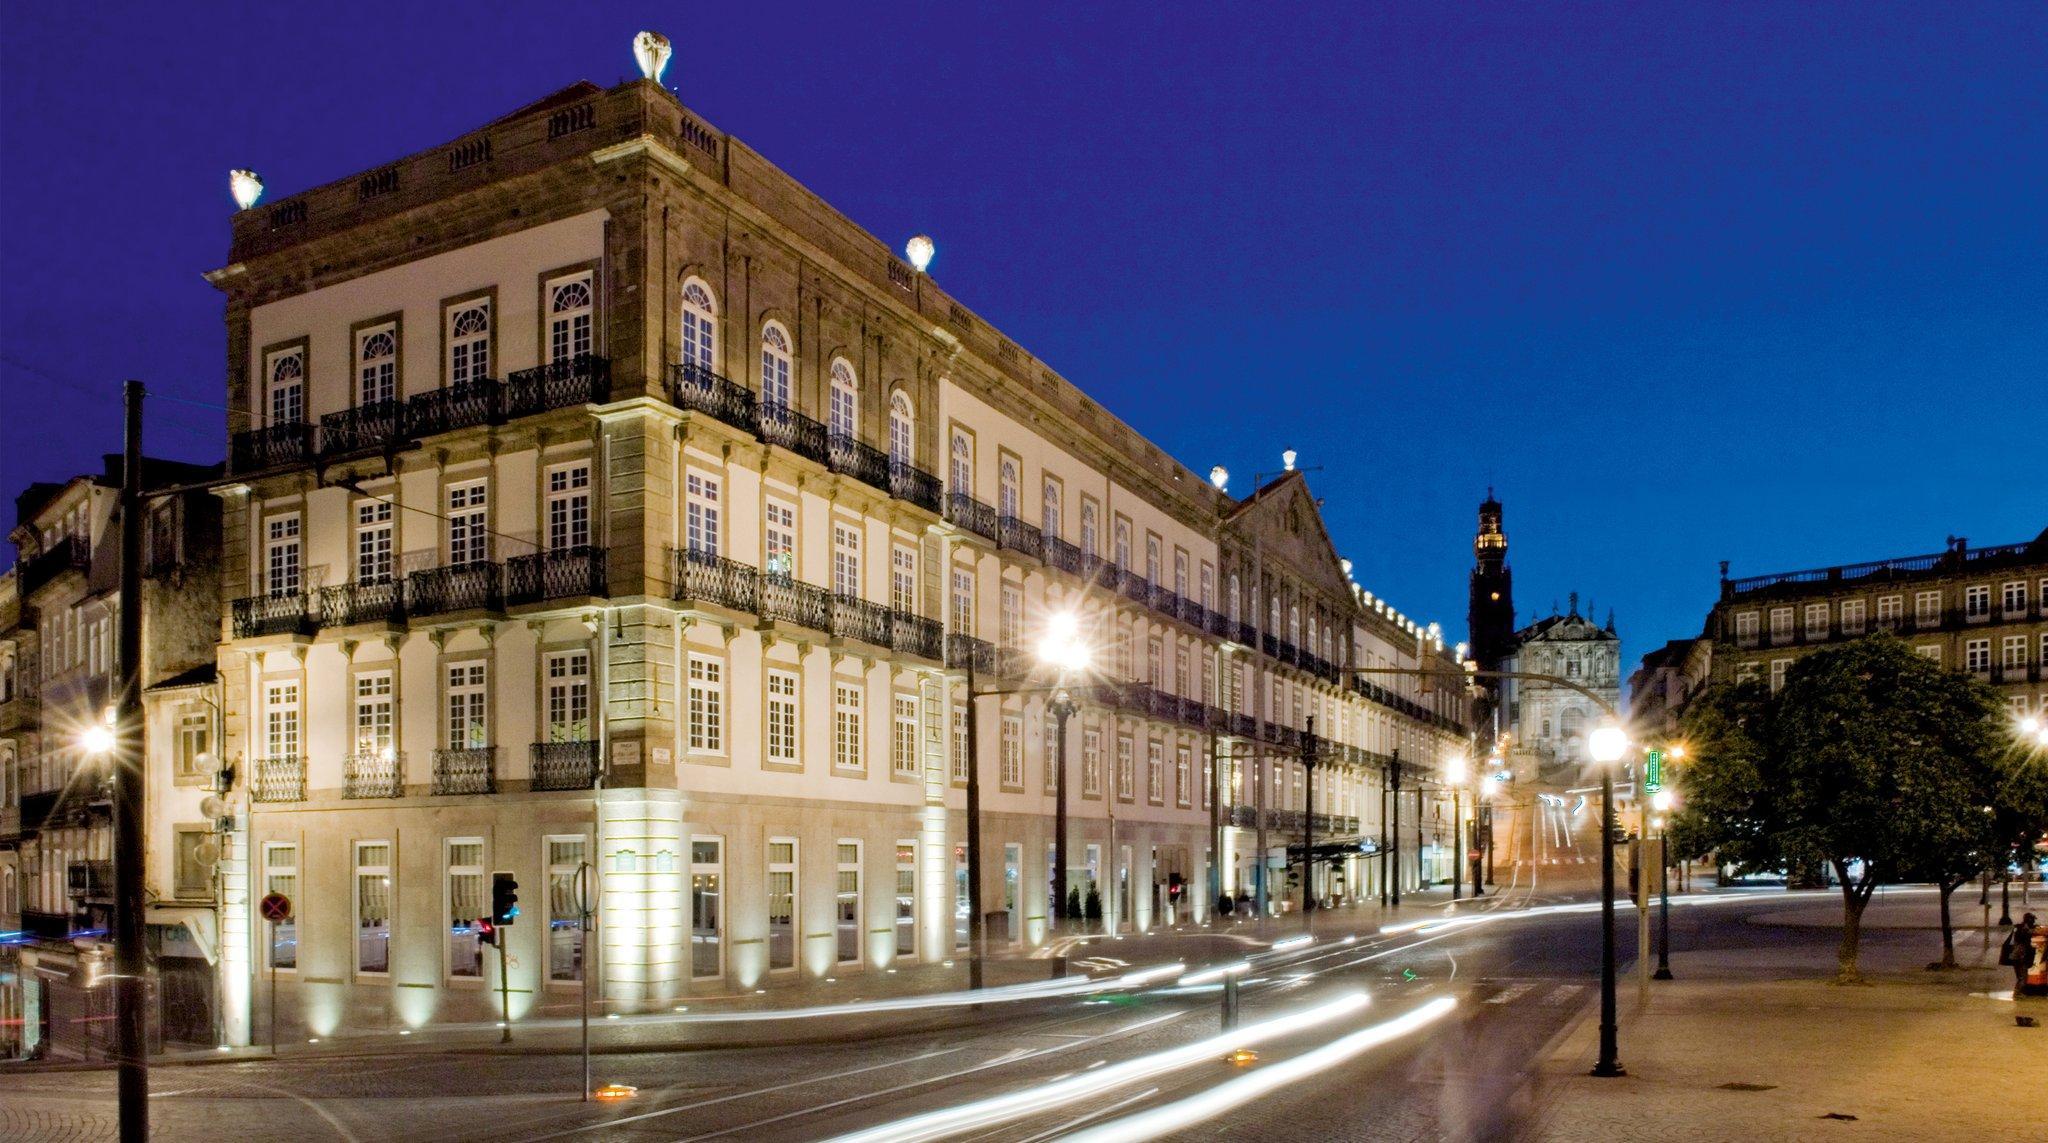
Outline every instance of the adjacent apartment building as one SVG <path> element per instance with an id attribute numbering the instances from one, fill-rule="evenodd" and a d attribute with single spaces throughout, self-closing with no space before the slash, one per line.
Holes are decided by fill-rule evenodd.
<path id="1" fill-rule="evenodd" d="M 2030 541 L 1976 549 L 1957 537 L 1940 553 L 1729 580 L 1724 563 L 1720 598 L 1709 614 L 1705 634 L 1713 641 L 1712 670 L 1716 679 L 1756 678 L 1778 687 L 1793 660 L 1812 649 L 1879 631 L 1894 632 L 1931 660 L 1973 674 L 1997 688 L 2017 716 L 2048 710 L 2048 529 Z"/>
<path id="2" fill-rule="evenodd" d="M 1029 945 L 1048 936 L 1056 727 L 1046 700 L 1065 685 L 1081 707 L 1068 723 L 1073 882 L 1127 929 L 1208 915 L 1216 890 L 1281 889 L 1285 850 L 1312 822 L 1319 840 L 1360 840 L 1355 855 L 1314 875 L 1324 898 L 1372 894 L 1388 871 L 1373 856 L 1392 765 L 1445 838 L 1447 801 L 1426 780 L 1467 745 L 1466 695 L 1396 671 L 1458 668 L 1437 635 L 1352 583 L 1298 471 L 1237 499 L 1168 456 L 759 155 L 644 78 L 606 90 L 581 82 L 432 150 L 236 214 L 228 263 L 208 276 L 226 297 L 230 454 L 220 497 L 223 592 L 217 673 L 234 830 L 219 864 L 231 1043 L 266 1017 L 246 981 L 274 975 L 287 1036 L 493 1017 L 500 961 L 478 943 L 494 872 L 517 877 L 523 912 L 509 931 L 511 1016 L 572 1011 L 587 973 L 607 1011 L 655 1010 L 679 998 L 954 956 L 967 942 L 963 788 L 979 766 L 990 939 Z M 1073 615 L 1095 651 L 1085 676 L 1053 674 L 1032 652 L 1052 615 Z M 1449 853 L 1406 843 L 1398 877 L 1447 876 Z M 250 902 L 272 891 L 292 899 L 289 921 L 255 922 Z"/>
<path id="3" fill-rule="evenodd" d="M 121 675 L 117 654 L 121 456 L 110 456 L 101 472 L 30 486 L 16 497 L 15 567 L 0 579 L 0 1055 L 105 1056 L 111 1050 L 111 820 L 109 756 L 93 752 L 92 727 L 109 725 Z M 155 1045 L 213 1045 L 219 1038 L 221 966 L 217 871 L 228 824 L 203 807 L 225 784 L 213 751 L 219 719 L 213 684 L 220 612 L 219 505 L 205 487 L 221 469 L 148 459 L 142 477 L 150 495 L 145 524 L 142 685 L 149 730 L 145 919 L 152 978 L 150 1033 Z"/>

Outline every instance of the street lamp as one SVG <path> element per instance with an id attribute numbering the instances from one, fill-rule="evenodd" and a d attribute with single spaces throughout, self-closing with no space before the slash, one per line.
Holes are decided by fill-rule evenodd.
<path id="1" fill-rule="evenodd" d="M 1481 780 L 1480 793 L 1482 801 L 1482 832 L 1485 855 L 1485 885 L 1493 885 L 1495 881 L 1493 865 L 1494 851 L 1493 837 L 1494 803 L 1503 787 L 1500 765 L 1502 760 L 1497 754 L 1489 759 L 1489 771 Z M 1478 879 L 1478 867 L 1475 862 L 1475 883 Z"/>
<path id="2" fill-rule="evenodd" d="M 1669 855 L 1665 850 L 1665 841 L 1668 836 L 1667 821 L 1678 800 L 1673 792 L 1667 788 L 1658 790 L 1652 797 L 1652 806 L 1659 816 L 1654 820 L 1658 830 L 1660 914 L 1658 948 L 1658 964 L 1652 978 L 1659 980 L 1673 979 L 1669 964 L 1669 903 L 1668 886 L 1670 862 Z M 1682 756 L 1682 748 L 1674 747 L 1673 757 Z"/>
<path id="3" fill-rule="evenodd" d="M 1453 853 L 1453 902 L 1460 900 L 1462 895 L 1465 854 L 1465 842 L 1461 799 L 1462 789 L 1467 779 L 1468 767 L 1466 757 L 1459 753 L 1448 760 L 1445 767 L 1444 781 L 1451 789 L 1453 801 L 1452 841 Z M 1473 895 L 1478 896 L 1478 887 L 1475 882 Z"/>
<path id="4" fill-rule="evenodd" d="M 1067 721 L 1079 708 L 1063 684 L 1048 705 L 1047 711 L 1056 721 L 1056 814 L 1052 914 L 1056 931 L 1064 931 L 1068 920 L 1066 902 L 1069 889 L 1068 769 Z M 1061 611 L 1050 616 L 1038 648 L 1038 657 L 1042 663 L 1055 669 L 1062 684 L 1072 675 L 1087 671 L 1092 664 L 1092 650 L 1080 636 L 1078 619 L 1072 611 Z"/>
<path id="5" fill-rule="evenodd" d="M 1617 1077 L 1627 1074 L 1618 1059 L 1617 1029 L 1614 846 L 1615 815 L 1613 780 L 1613 768 L 1628 748 L 1627 736 L 1619 726 L 1610 724 L 1595 729 L 1588 738 L 1589 753 L 1600 769 L 1602 805 L 1601 870 L 1602 894 L 1602 979 L 1599 1059 L 1591 1074 L 1598 1077 Z"/>

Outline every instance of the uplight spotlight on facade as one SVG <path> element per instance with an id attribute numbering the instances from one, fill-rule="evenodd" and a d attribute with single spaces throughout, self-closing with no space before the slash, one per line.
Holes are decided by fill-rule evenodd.
<path id="1" fill-rule="evenodd" d="M 662 34 L 650 31 L 641 31 L 633 39 L 633 54 L 643 76 L 659 84 L 672 55 L 671 42 Z"/>
<path id="2" fill-rule="evenodd" d="M 935 244 L 929 235 L 919 234 L 909 239 L 905 246 L 906 257 L 916 271 L 921 274 L 926 272 L 935 254 Z"/>

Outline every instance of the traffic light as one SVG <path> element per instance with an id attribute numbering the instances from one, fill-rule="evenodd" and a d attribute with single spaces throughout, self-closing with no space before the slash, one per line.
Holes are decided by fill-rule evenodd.
<path id="1" fill-rule="evenodd" d="M 1177 872 L 1169 873 L 1168 892 L 1169 899 L 1177 904 L 1185 893 L 1185 881 L 1182 875 Z"/>
<path id="2" fill-rule="evenodd" d="M 495 927 L 489 918 L 480 918 L 475 921 L 474 928 L 478 935 L 478 939 L 481 944 L 496 945 L 496 934 Z"/>
<path id="3" fill-rule="evenodd" d="M 490 921 L 494 928 L 513 924 L 519 914 L 517 890 L 518 884 L 513 874 L 508 872 L 494 872 L 492 888 L 492 912 Z"/>

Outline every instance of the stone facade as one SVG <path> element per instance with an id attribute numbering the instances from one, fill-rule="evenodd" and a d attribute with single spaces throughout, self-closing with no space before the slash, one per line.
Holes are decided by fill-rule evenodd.
<path id="1" fill-rule="evenodd" d="M 1392 760 L 1428 775 L 1465 747 L 1464 696 L 1344 666 L 1456 667 L 1437 636 L 1350 582 L 1297 472 L 1240 501 L 1196 477 L 737 140 L 716 132 L 654 82 L 579 84 L 433 151 L 236 215 L 230 263 L 209 276 L 227 297 L 231 480 L 223 484 L 223 640 L 217 662 L 250 884 L 232 927 L 248 972 L 278 971 L 281 1021 L 292 1035 L 492 1017 L 500 967 L 476 942 L 488 875 L 508 871 L 522 884 L 522 920 L 505 932 L 513 1015 L 572 1011 L 587 971 L 608 1011 L 657 1010 L 679 998 L 954 956 L 965 944 L 964 792 L 970 764 L 979 776 L 991 940 L 1034 946 L 1048 938 L 1055 743 L 1046 698 L 1064 685 L 1082 708 L 1068 725 L 1073 889 L 1098 893 L 1114 925 L 1139 928 L 1208 914 L 1215 890 L 1280 893 L 1286 845 L 1313 821 L 1319 840 L 1373 838 Z M 1095 656 L 1084 677 L 1053 675 L 1030 653 L 1053 615 L 1074 615 Z M 1316 874 L 1323 897 L 1374 892 L 1379 866 L 1361 853 Z M 269 889 L 292 895 L 297 915 L 271 932 L 250 923 L 245 901 Z M 260 994 L 229 1025 L 263 1024 Z M 1406 852 L 1402 878 L 1430 877 Z"/>
<path id="2" fill-rule="evenodd" d="M 1586 747 L 1587 735 L 1621 709 L 1620 640 L 1611 618 L 1604 627 L 1578 614 L 1578 597 L 1574 592 L 1569 613 L 1540 620 L 1516 632 L 1516 651 L 1507 661 L 1507 670 L 1553 676 L 1575 682 L 1598 695 L 1606 707 L 1572 688 L 1541 680 L 1508 679 L 1501 693 L 1512 729 L 1508 759 L 1517 781 L 1570 785 L 1584 780 L 1590 759 Z"/>

